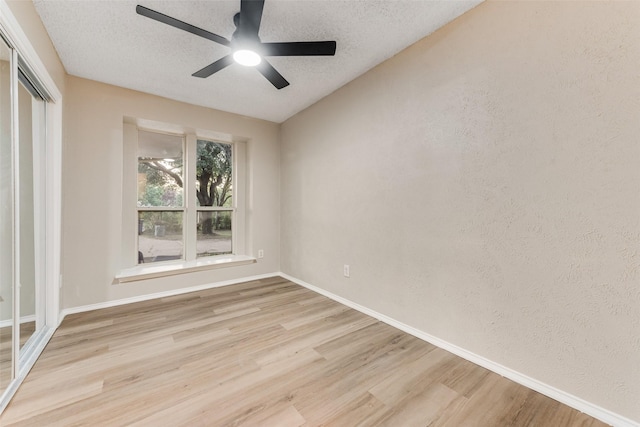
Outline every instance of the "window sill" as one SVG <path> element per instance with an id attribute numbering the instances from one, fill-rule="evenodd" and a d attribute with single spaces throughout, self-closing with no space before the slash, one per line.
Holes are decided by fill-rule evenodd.
<path id="1" fill-rule="evenodd" d="M 148 279 L 163 277 L 180 274 L 221 268 L 251 264 L 257 262 L 254 257 L 242 255 L 227 255 L 201 259 L 193 261 L 164 262 L 155 264 L 144 264 L 131 268 L 122 270 L 115 276 L 115 283 L 123 283 Z"/>

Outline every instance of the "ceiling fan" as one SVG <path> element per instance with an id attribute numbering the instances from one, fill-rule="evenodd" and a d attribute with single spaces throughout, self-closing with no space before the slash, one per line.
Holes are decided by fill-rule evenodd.
<path id="1" fill-rule="evenodd" d="M 262 42 L 258 36 L 265 0 L 241 0 L 240 11 L 233 18 L 236 29 L 230 40 L 226 38 L 140 5 L 136 6 L 136 12 L 141 15 L 199 36 L 231 48 L 233 52 L 210 64 L 193 74 L 194 77 L 206 78 L 232 64 L 234 61 L 247 66 L 255 66 L 258 71 L 279 90 L 290 84 L 264 57 L 269 56 L 335 56 L 336 46 L 336 41 L 277 42 Z"/>

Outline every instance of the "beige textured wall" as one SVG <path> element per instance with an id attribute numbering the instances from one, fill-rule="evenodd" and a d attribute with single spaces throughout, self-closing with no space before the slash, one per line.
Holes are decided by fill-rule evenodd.
<path id="1" fill-rule="evenodd" d="M 199 107 L 75 77 L 68 76 L 66 87 L 66 110 L 65 123 L 66 137 L 63 150 L 63 246 L 62 250 L 63 308 L 73 307 L 267 273 L 278 272 L 279 265 L 279 126 L 273 123 Z M 249 194 L 247 204 L 249 255 L 259 248 L 265 250 L 265 258 L 249 266 L 233 267 L 116 285 L 112 284 L 121 262 L 123 122 L 125 116 L 181 125 L 195 129 L 204 129 L 248 138 L 247 149 Z"/>
<path id="2" fill-rule="evenodd" d="M 291 119 L 282 125 L 281 183 L 282 271 L 377 311 L 618 414 L 640 421 L 640 126 L 640 2 L 487 2 Z M 351 279 L 342 278 L 342 264 L 351 264 Z"/>

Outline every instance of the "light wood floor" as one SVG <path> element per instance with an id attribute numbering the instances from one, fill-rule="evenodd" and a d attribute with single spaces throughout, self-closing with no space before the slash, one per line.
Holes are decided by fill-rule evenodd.
<path id="1" fill-rule="evenodd" d="M 2 426 L 325 426 L 599 426 L 600 422 L 376 320 L 280 278 L 264 280 L 68 316 L 62 324 L 0 420 Z"/>

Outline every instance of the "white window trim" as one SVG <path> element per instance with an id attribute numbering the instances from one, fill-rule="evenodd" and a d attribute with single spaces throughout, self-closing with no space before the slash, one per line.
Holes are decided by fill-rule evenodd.
<path id="1" fill-rule="evenodd" d="M 115 276 L 114 284 L 124 283 L 199 271 L 244 265 L 257 262 L 255 257 L 246 255 L 246 160 L 246 140 L 205 130 L 182 129 L 180 126 L 155 122 L 149 120 L 125 118 L 123 126 L 123 192 L 122 255 L 120 271 Z M 185 185 L 183 191 L 184 207 L 137 207 L 137 143 L 139 130 L 177 135 L 184 137 L 183 152 L 185 156 L 183 173 Z M 233 155 L 233 175 L 234 189 L 242 189 L 233 193 L 233 207 L 195 206 L 195 191 L 190 191 L 188 174 L 193 174 L 196 160 L 196 144 L 199 139 L 219 142 L 232 145 Z M 183 226 L 185 252 L 183 260 L 167 261 L 145 264 L 137 264 L 138 254 L 137 230 L 138 218 L 138 211 L 184 211 Z M 232 254 L 196 258 L 196 234 L 189 231 L 196 229 L 197 211 L 233 211 Z"/>

